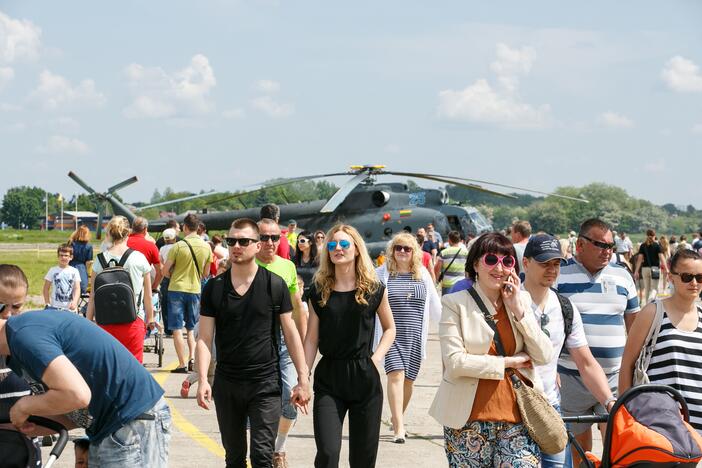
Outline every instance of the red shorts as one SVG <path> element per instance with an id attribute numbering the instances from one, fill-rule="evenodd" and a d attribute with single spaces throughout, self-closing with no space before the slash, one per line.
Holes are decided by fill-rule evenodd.
<path id="1" fill-rule="evenodd" d="M 141 318 L 137 318 L 134 322 L 122 324 L 102 325 L 99 326 L 115 338 L 131 352 L 140 363 L 143 363 L 143 350 L 146 327 L 144 322 Z"/>

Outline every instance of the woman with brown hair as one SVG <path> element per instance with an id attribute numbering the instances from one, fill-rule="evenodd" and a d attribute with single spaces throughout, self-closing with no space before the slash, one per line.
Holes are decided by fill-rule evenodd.
<path id="1" fill-rule="evenodd" d="M 643 305 L 655 299 L 660 288 L 661 278 L 666 270 L 666 262 L 659 244 L 655 239 L 656 234 L 653 229 L 646 230 L 646 240 L 640 245 L 634 271 L 634 280 L 638 281 L 640 277 L 642 278 L 641 287 L 642 306 Z"/>
<path id="2" fill-rule="evenodd" d="M 332 228 L 326 235 L 326 248 L 322 253 L 320 265 L 309 292 L 309 320 L 304 346 L 307 364 L 311 368 L 319 349 L 322 357 L 315 369 L 313 419 L 316 448 L 315 467 L 336 468 L 339 464 L 343 424 L 347 411 L 349 414 L 349 460 L 351 468 L 370 468 L 375 466 L 378 447 L 383 398 L 382 386 L 378 369 L 388 349 L 395 338 L 395 328 L 385 288 L 378 280 L 363 239 L 355 228 L 342 224 Z M 376 349 L 372 350 L 376 314 L 383 328 L 383 335 Z"/>
<path id="3" fill-rule="evenodd" d="M 130 323 L 124 323 L 104 325 L 99 325 L 114 337 L 128 349 L 139 362 L 143 362 L 143 345 L 147 325 L 155 326 L 151 290 L 151 267 L 143 253 L 129 249 L 126 242 L 130 232 L 129 220 L 122 216 L 113 216 L 106 228 L 112 242 L 111 247 L 102 253 L 106 264 L 118 264 L 124 255 L 128 255 L 124 268 L 129 274 L 137 308 L 137 319 Z M 94 264 L 91 279 L 91 289 L 86 318 L 93 321 L 95 317 L 95 294 L 94 285 L 96 276 L 104 269 L 103 264 L 99 261 Z"/>
<path id="4" fill-rule="evenodd" d="M 73 256 L 69 264 L 78 270 L 80 277 L 80 284 L 81 294 L 86 293 L 88 286 L 88 275 L 89 265 L 93 260 L 93 248 L 90 242 L 91 234 L 87 226 L 81 225 L 70 237 L 71 244 L 73 248 Z"/>
<path id="5" fill-rule="evenodd" d="M 404 443 L 406 438 L 403 415 L 407 408 L 412 395 L 413 385 L 418 375 L 422 359 L 426 357 L 426 347 L 429 319 L 438 322 L 441 314 L 441 303 L 429 272 L 421 263 L 422 258 L 421 249 L 413 235 L 404 232 L 396 234 L 388 245 L 385 254 L 387 261 L 375 271 L 387 290 L 389 302 L 396 328 L 396 338 L 385 357 L 385 370 L 387 377 L 387 392 L 395 443 Z M 376 323 L 376 334 L 379 340 L 378 327 Z"/>
<path id="6" fill-rule="evenodd" d="M 508 238 L 498 233 L 488 233 L 480 236 L 470 250 L 466 263 L 467 274 L 475 282 L 471 290 L 445 295 L 442 300 L 443 309 L 439 332 L 444 371 L 440 385 L 429 412 L 444 428 L 445 450 L 450 467 L 481 466 L 502 466 L 539 467 L 542 453 L 522 422 L 510 376 L 513 372 L 542 392 L 542 382 L 532 366 L 547 364 L 553 353 L 553 347 L 548 337 L 541 330 L 531 309 L 531 298 L 528 292 L 520 290 L 519 270 L 514 247 Z"/>

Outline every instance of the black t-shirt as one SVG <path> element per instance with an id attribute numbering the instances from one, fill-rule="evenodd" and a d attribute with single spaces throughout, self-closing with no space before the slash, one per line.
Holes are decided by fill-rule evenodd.
<path id="1" fill-rule="evenodd" d="M 383 297 L 385 287 L 381 284 L 376 292 L 366 298 L 368 305 L 358 304 L 355 299 L 355 291 L 343 292 L 333 291 L 324 307 L 319 304 L 320 296 L 314 284 L 310 288 L 308 295 L 315 312 L 319 319 L 319 351 L 324 357 L 334 359 L 358 359 L 371 357 L 372 353 L 376 312 Z"/>
<path id="2" fill-rule="evenodd" d="M 215 318 L 215 340 L 217 351 L 216 374 L 230 381 L 244 380 L 248 381 L 275 380 L 279 378 L 278 346 L 279 326 L 279 314 L 290 313 L 293 309 L 289 291 L 282 278 L 260 267 L 249 289 L 243 296 L 238 294 L 233 287 L 229 270 L 207 282 L 203 290 L 201 300 L 201 315 Z M 278 292 L 280 297 L 272 298 L 271 291 Z M 274 281 L 280 283 L 273 286 Z"/>
<path id="3" fill-rule="evenodd" d="M 642 256 L 642 267 L 660 267 L 659 255 L 661 251 L 660 245 L 656 242 L 654 242 L 649 245 L 643 243 L 640 245 L 639 252 Z"/>
<path id="4" fill-rule="evenodd" d="M 426 252 L 431 254 L 432 250 L 436 249 L 438 251 L 438 244 L 430 240 L 425 240 L 422 245 L 422 250 Z"/>

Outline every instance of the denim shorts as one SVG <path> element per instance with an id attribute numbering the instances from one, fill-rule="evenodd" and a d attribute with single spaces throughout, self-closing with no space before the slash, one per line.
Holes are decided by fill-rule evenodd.
<path id="1" fill-rule="evenodd" d="M 171 434 L 171 417 L 170 410 L 163 397 L 151 409 L 145 412 L 154 416 L 153 420 L 136 419 L 129 422 L 97 443 L 91 442 L 89 450 L 89 466 L 99 466 L 105 468 L 137 467 L 166 468 L 168 464 L 169 445 Z"/>
<path id="2" fill-rule="evenodd" d="M 168 331 L 181 330 L 185 328 L 190 331 L 194 329 L 199 320 L 200 298 L 200 294 L 181 292 L 168 290 Z"/>
<path id="3" fill-rule="evenodd" d="M 281 331 L 281 338 L 279 350 L 279 361 L 282 393 L 282 416 L 287 419 L 294 420 L 297 418 L 297 409 L 290 401 L 290 396 L 293 388 L 298 382 L 298 376 L 294 365 L 291 359 Z"/>

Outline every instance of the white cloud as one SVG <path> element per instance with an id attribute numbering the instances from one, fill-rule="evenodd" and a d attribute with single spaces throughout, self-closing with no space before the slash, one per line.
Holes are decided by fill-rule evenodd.
<path id="1" fill-rule="evenodd" d="M 529 47 L 514 49 L 499 42 L 496 53 L 498 58 L 489 66 L 496 76 L 497 85 L 492 86 L 486 78 L 481 78 L 461 90 L 446 89 L 439 92 L 438 115 L 449 120 L 466 121 L 516 128 L 543 128 L 551 123 L 550 106 L 546 104 L 535 107 L 523 101 L 519 93 L 519 76 L 529 74 L 536 55 L 535 51 Z"/>
<path id="2" fill-rule="evenodd" d="M 691 130 L 693 133 L 702 134 L 702 123 L 694 124 Z"/>
<path id="3" fill-rule="evenodd" d="M 15 75 L 14 69 L 10 67 L 0 67 L 0 90 L 2 90 L 8 83 L 14 79 Z"/>
<path id="4" fill-rule="evenodd" d="M 105 95 L 97 91 L 93 80 L 89 79 L 84 79 L 78 84 L 74 86 L 64 77 L 44 69 L 39 76 L 39 83 L 37 87 L 30 95 L 30 100 L 38 103 L 46 110 L 56 110 L 61 108 L 82 107 L 98 107 L 104 104 L 106 101 Z"/>
<path id="5" fill-rule="evenodd" d="M 52 120 L 48 123 L 52 129 L 57 132 L 66 132 L 75 133 L 79 131 L 81 126 L 79 122 L 73 118 L 64 116 Z"/>
<path id="6" fill-rule="evenodd" d="M 612 128 L 634 128 L 634 122 L 630 119 L 625 116 L 612 111 L 608 111 L 603 113 L 598 116 L 598 122 L 602 125 Z"/>
<path id="7" fill-rule="evenodd" d="M 32 60 L 38 57 L 40 51 L 41 41 L 41 29 L 28 20 L 20 20 L 14 19 L 5 14 L 0 11 L 0 62 L 10 63 L 21 60 Z"/>
<path id="8" fill-rule="evenodd" d="M 702 92 L 702 74 L 698 66 L 692 61 L 681 56 L 675 56 L 669 60 L 661 73 L 662 78 L 672 90 L 680 92 Z"/>
<path id="9" fill-rule="evenodd" d="M 11 124 L 3 127 L 3 131 L 10 133 L 18 133 L 24 131 L 27 127 L 27 125 L 23 122 L 18 122 Z"/>
<path id="10" fill-rule="evenodd" d="M 36 148 L 38 152 L 46 154 L 86 154 L 89 150 L 88 145 L 81 140 L 59 135 L 55 135 L 50 137 L 46 145 L 41 145 Z"/>
<path id="11" fill-rule="evenodd" d="M 13 112 L 22 110 L 22 107 L 17 105 L 16 105 L 3 102 L 1 103 L 0 104 L 0 111 L 5 112 Z"/>
<path id="12" fill-rule="evenodd" d="M 222 117 L 226 118 L 227 119 L 241 119 L 245 117 L 245 113 L 244 109 L 238 108 L 232 108 L 234 109 L 229 109 L 222 112 Z"/>
<path id="13" fill-rule="evenodd" d="M 199 54 L 192 57 L 190 64 L 181 70 L 169 74 L 159 67 L 145 67 L 139 64 L 131 64 L 125 68 L 128 85 L 134 96 L 133 102 L 122 113 L 129 118 L 167 118 L 203 114 L 210 112 L 214 109 L 214 105 L 208 98 L 210 91 L 216 84 L 216 79 L 212 68 L 207 57 Z"/>
<path id="14" fill-rule="evenodd" d="M 658 174 L 662 173 L 666 171 L 666 165 L 664 159 L 661 158 L 656 161 L 645 163 L 643 168 L 645 172 L 649 173 Z"/>
<path id="15" fill-rule="evenodd" d="M 254 109 L 258 110 L 271 117 L 276 118 L 284 118 L 294 114 L 294 105 L 287 103 L 280 103 L 269 96 L 262 96 L 251 100 L 251 105 Z"/>
<path id="16" fill-rule="evenodd" d="M 272 94 L 276 93 L 280 91 L 281 87 L 280 83 L 272 80 L 260 80 L 256 83 L 255 87 L 257 91 L 268 94 Z"/>

